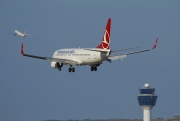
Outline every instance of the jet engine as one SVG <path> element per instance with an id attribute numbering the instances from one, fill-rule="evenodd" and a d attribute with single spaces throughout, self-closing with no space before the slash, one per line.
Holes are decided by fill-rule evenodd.
<path id="1" fill-rule="evenodd" d="M 51 67 L 54 68 L 61 68 L 63 65 L 63 63 L 59 63 L 59 62 L 52 61 L 51 63 Z"/>

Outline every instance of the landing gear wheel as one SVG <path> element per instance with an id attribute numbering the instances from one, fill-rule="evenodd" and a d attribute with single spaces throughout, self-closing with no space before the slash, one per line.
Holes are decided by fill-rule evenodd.
<path id="1" fill-rule="evenodd" d="M 94 67 L 94 71 L 97 71 L 97 67 Z"/>
<path id="2" fill-rule="evenodd" d="M 70 69 L 72 70 L 70 71 L 75 72 L 75 68 L 74 67 Z"/>
<path id="3" fill-rule="evenodd" d="M 95 68 L 91 67 L 91 71 L 95 70 L 93 69 Z"/>
<path id="4" fill-rule="evenodd" d="M 97 71 L 97 67 L 96 66 L 92 66 L 91 69 L 91 71 Z"/>
<path id="5" fill-rule="evenodd" d="M 70 72 L 73 70 L 70 68 L 67 70 Z"/>

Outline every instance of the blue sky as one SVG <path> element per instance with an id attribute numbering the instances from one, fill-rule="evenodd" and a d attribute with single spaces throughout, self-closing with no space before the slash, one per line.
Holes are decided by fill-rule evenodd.
<path id="1" fill-rule="evenodd" d="M 107 119 L 112 118 L 143 119 L 142 110 L 138 105 L 137 98 L 139 90 L 145 83 L 149 83 L 152 87 L 156 88 L 156 94 L 158 95 L 157 104 L 152 110 L 152 118 L 156 118 L 161 117 L 165 118 L 180 114 L 179 109 L 180 96 L 179 95 L 180 91 L 179 87 L 180 83 L 180 79 L 179 75 L 180 65 L 179 47 L 180 43 L 180 18 L 179 14 L 180 8 L 180 0 L 165 0 L 151 1 L 137 0 L 139 1 L 129 0 L 120 1 L 118 0 L 110 1 L 106 0 L 100 1 L 85 1 L 79 0 L 75 1 L 47 0 L 30 1 L 20 0 L 13 1 L 7 0 L 1 0 L 0 5 L 0 34 L 1 32 L 0 41 L 0 97 L 0 120 L 7 121 L 18 121 L 22 120 L 31 121 L 36 121 L 48 119 Z M 152 47 L 157 37 L 159 38 L 157 49 L 149 52 L 127 56 L 122 62 L 118 60 L 111 63 L 105 62 L 99 67 L 97 72 L 91 72 L 89 66 L 81 67 L 76 67 L 76 73 L 68 73 L 68 67 L 63 67 L 63 70 L 60 72 L 50 67 L 50 63 L 47 61 L 23 57 L 20 53 L 21 42 L 25 44 L 25 52 L 32 54 L 51 57 L 54 51 L 61 48 L 96 47 L 101 41 L 108 17 L 112 18 L 111 37 L 111 49 L 119 49 L 131 47 L 141 47 L 138 49 L 146 49 Z M 25 38 L 19 37 L 14 37 L 12 34 L 16 28 L 21 31 L 25 30 L 30 33 L 34 33 L 33 35 Z"/>

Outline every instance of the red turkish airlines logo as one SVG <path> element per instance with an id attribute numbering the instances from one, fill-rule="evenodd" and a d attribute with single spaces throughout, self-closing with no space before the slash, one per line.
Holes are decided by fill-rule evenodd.
<path id="1" fill-rule="evenodd" d="M 102 45 L 103 49 L 109 49 L 110 39 L 110 38 L 109 34 L 107 30 L 105 30 L 104 37 L 103 42 L 102 40 Z"/>

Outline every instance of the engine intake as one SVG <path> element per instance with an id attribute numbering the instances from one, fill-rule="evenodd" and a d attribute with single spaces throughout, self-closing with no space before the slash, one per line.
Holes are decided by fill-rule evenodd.
<path id="1" fill-rule="evenodd" d="M 55 61 L 51 62 L 51 67 L 54 68 L 60 68 L 64 65 L 62 64 L 64 63 L 54 62 Z"/>

